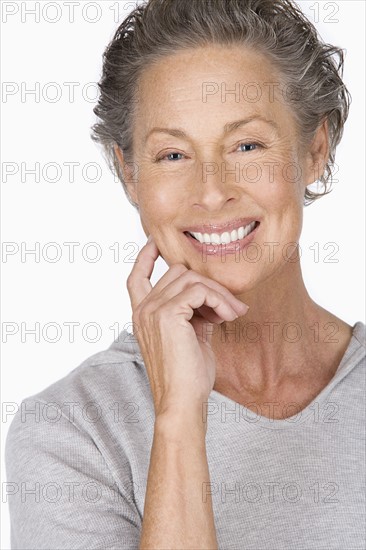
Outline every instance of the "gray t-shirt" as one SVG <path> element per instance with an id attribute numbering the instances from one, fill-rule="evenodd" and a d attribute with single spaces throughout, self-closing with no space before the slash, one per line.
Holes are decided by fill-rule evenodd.
<path id="1" fill-rule="evenodd" d="M 10 506 L 12 549 L 138 549 L 143 515 L 144 501 L 154 425 L 154 408 L 148 378 L 136 339 L 125 330 L 109 348 L 93 355 L 63 378 L 35 395 L 24 399 L 11 424 L 6 443 L 7 498 Z M 211 392 L 208 403 L 207 452 L 211 484 L 202 483 L 202 498 L 206 499 L 211 491 L 219 550 L 362 550 L 366 548 L 365 491 L 365 323 L 358 322 L 354 325 L 352 339 L 332 380 L 304 410 L 283 420 L 270 419 L 271 404 L 256 413 L 215 391 Z"/>

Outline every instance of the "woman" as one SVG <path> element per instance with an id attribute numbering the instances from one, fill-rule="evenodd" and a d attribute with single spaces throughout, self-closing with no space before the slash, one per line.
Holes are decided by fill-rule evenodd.
<path id="1" fill-rule="evenodd" d="M 323 43 L 310 22 L 290 0 L 223 0 L 195 2 L 188 0 L 151 0 L 133 11 L 119 28 L 105 53 L 93 138 L 104 145 L 107 158 L 117 171 L 131 204 L 137 207 L 148 241 L 139 254 L 127 282 L 133 313 L 134 339 L 125 330 L 109 349 L 94 355 L 60 381 L 23 402 L 24 406 L 11 425 L 6 448 L 8 478 L 21 487 L 23 482 L 35 485 L 39 500 L 10 499 L 13 548 L 304 549 L 364 548 L 365 404 L 365 326 L 360 320 L 353 327 L 312 301 L 304 285 L 298 251 L 304 207 L 322 196 L 307 187 L 320 180 L 326 195 L 332 164 L 349 110 L 349 94 L 341 78 L 343 51 Z M 170 268 L 153 288 L 150 282 L 155 260 L 161 255 Z M 338 67 L 332 56 L 340 56 Z"/>

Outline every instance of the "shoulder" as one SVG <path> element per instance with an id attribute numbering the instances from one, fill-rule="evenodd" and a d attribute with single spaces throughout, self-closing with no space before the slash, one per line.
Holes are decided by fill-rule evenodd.
<path id="1" fill-rule="evenodd" d="M 353 327 L 353 336 L 354 338 L 363 350 L 365 354 L 366 352 L 366 325 L 361 321 L 357 321 Z"/>
<path id="2" fill-rule="evenodd" d="M 63 378 L 36 394 L 25 398 L 13 418 L 6 438 L 5 453 L 8 498 L 12 530 L 12 547 L 31 548 L 77 548 L 118 548 L 117 541 L 125 541 L 128 547 L 137 548 L 140 525 L 140 518 L 134 502 L 134 488 L 131 474 L 129 449 L 127 444 L 129 432 L 138 433 L 139 424 L 120 422 L 116 416 L 125 402 L 138 402 L 144 411 L 149 407 L 148 381 L 139 357 L 137 345 L 128 342 L 129 334 L 124 332 L 109 348 L 89 357 Z"/>
<path id="3" fill-rule="evenodd" d="M 357 366 L 358 367 L 366 367 L 366 326 L 362 321 L 358 321 L 353 325 L 352 330 L 352 336 L 350 340 L 342 361 L 343 369 L 355 370 Z"/>
<path id="4" fill-rule="evenodd" d="M 149 402 L 150 388 L 147 375 L 137 342 L 131 334 L 124 330 L 119 335 L 117 339 L 106 349 L 98 352 L 85 359 L 81 364 L 72 370 L 65 376 L 37 393 L 26 397 L 22 401 L 24 412 L 26 412 L 26 404 L 37 403 L 37 413 L 39 408 L 44 409 L 44 414 L 50 418 L 54 415 L 66 414 L 68 409 L 73 408 L 75 413 L 79 407 L 100 409 L 115 401 L 124 401 L 140 399 Z"/>
<path id="5" fill-rule="evenodd" d="M 10 425 L 6 440 L 6 455 L 9 463 L 22 447 L 26 454 L 27 446 L 22 443 L 47 439 L 47 445 L 52 446 L 52 440 L 56 443 L 71 437 L 78 439 L 80 444 L 98 440 L 106 432 L 129 429 L 134 420 L 138 421 L 137 412 L 148 416 L 153 414 L 153 402 L 147 374 L 137 342 L 131 334 L 123 330 L 114 342 L 106 349 L 90 356 L 65 376 L 36 394 L 25 397 L 19 405 Z M 121 415 L 130 415 L 130 426 L 125 422 L 121 422 Z M 116 418 L 120 421 L 117 427 Z"/>

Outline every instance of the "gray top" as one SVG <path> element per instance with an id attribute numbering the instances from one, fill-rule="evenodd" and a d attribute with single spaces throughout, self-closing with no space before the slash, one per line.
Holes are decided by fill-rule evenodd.
<path id="1" fill-rule="evenodd" d="M 6 443 L 7 498 L 10 506 L 12 549 L 138 549 L 154 423 L 154 407 L 148 379 L 136 339 L 124 329 L 108 349 L 94 354 L 66 376 L 35 395 L 24 399 L 11 424 Z M 215 391 L 211 392 L 208 403 L 207 452 L 211 483 L 202 487 L 203 499 L 211 490 L 219 550 L 364 550 L 366 545 L 365 500 L 365 323 L 358 322 L 354 325 L 352 339 L 332 380 L 302 412 L 278 421 L 270 418 L 269 409 L 256 413 Z"/>

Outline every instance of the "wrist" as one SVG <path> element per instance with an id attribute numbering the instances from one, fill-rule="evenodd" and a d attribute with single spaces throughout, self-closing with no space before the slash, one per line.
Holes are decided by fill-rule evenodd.
<path id="1" fill-rule="evenodd" d="M 205 404 L 199 406 L 189 407 L 190 406 L 163 408 L 155 418 L 155 428 L 156 432 L 170 436 L 168 437 L 175 436 L 180 440 L 185 438 L 192 439 L 192 437 L 205 438 L 207 430 L 206 411 Z"/>

